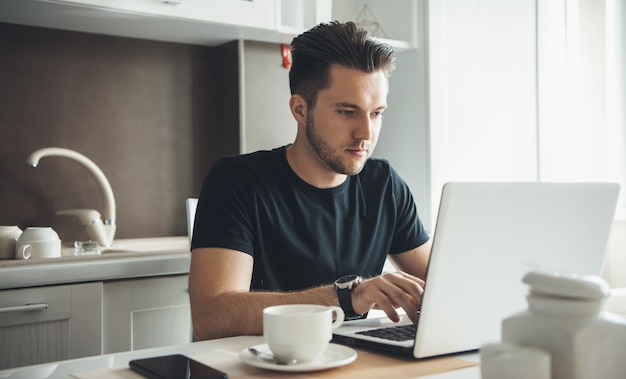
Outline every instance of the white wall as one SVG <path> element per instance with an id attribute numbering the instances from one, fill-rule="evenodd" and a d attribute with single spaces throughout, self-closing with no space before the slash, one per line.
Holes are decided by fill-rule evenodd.
<path id="1" fill-rule="evenodd" d="M 496 0 L 439 0 L 429 2 L 429 47 L 430 155 L 432 204 L 434 215 L 441 185 L 447 181 L 514 181 L 518 180 L 571 181 L 624 181 L 625 144 L 624 103 L 626 88 L 624 74 L 625 0 L 515 0 L 503 2 Z M 623 197 L 610 240 L 604 274 L 614 287 L 626 287 L 626 214 Z"/>
<path id="2" fill-rule="evenodd" d="M 424 223 L 427 230 L 432 231 L 431 196 L 429 189 L 429 145 L 427 127 L 427 86 L 425 77 L 424 56 L 424 49 L 400 52 L 397 55 L 397 67 L 390 80 L 390 92 L 388 96 L 388 108 L 385 112 L 381 131 L 374 156 L 388 159 L 393 166 L 407 183 L 411 190 L 417 206 L 419 214 Z"/>
<path id="3" fill-rule="evenodd" d="M 278 44 L 250 41 L 240 41 L 241 93 L 241 120 L 240 149 L 241 153 L 247 153 L 259 150 L 269 150 L 293 142 L 297 131 L 297 124 L 290 111 L 289 104 L 290 93 L 288 75 L 289 70 L 281 66 L 280 48 Z"/>
<path id="4" fill-rule="evenodd" d="M 439 0 L 420 3 L 420 24 L 418 30 L 418 51 L 399 52 L 397 69 L 390 81 L 389 108 L 386 112 L 376 154 L 390 160 L 412 189 L 421 216 L 428 230 L 433 230 L 442 186 L 447 181 L 498 181 L 524 180 L 533 181 L 537 179 L 537 145 L 535 0 Z"/>
<path id="5" fill-rule="evenodd" d="M 537 129 L 536 10 L 534 0 L 441 0 L 429 2 L 429 55 L 431 182 L 434 213 L 443 183 L 450 181 L 535 181 L 537 177 Z"/>

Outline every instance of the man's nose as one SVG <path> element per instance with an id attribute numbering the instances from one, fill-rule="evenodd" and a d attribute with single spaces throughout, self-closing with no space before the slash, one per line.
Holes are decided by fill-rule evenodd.
<path id="1" fill-rule="evenodd" d="M 357 120 L 355 129 L 354 138 L 362 140 L 371 140 L 373 136 L 373 129 L 375 126 L 375 120 L 372 120 L 369 115 L 364 115 Z"/>

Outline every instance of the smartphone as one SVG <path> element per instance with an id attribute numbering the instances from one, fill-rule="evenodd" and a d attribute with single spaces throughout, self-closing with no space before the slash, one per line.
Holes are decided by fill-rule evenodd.
<path id="1" fill-rule="evenodd" d="M 229 378 L 227 374 L 221 371 L 203 364 L 180 354 L 171 355 L 139 359 L 130 361 L 129 365 L 131 369 L 150 379 L 224 379 Z"/>

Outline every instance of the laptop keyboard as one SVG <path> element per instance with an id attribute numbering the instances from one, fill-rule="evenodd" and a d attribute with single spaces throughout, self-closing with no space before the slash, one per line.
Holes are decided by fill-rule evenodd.
<path id="1" fill-rule="evenodd" d="M 411 324 L 374 329 L 357 332 L 356 334 L 358 334 L 390 340 L 396 341 L 400 341 L 413 340 L 415 337 L 416 329 L 416 325 L 411 323 Z"/>

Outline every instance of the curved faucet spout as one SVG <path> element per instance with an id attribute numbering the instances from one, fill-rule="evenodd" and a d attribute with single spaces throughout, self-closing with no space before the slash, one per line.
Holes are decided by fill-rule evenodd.
<path id="1" fill-rule="evenodd" d="M 27 159 L 26 164 L 32 167 L 37 167 L 41 158 L 48 156 L 57 156 L 69 158 L 74 160 L 81 164 L 89 170 L 95 178 L 102 192 L 104 203 L 104 217 L 103 224 L 115 226 L 116 214 L 116 205 L 113 192 L 109 182 L 104 174 L 96 164 L 88 158 L 80 153 L 66 148 L 49 147 L 37 150 L 30 154 Z M 109 244 L 114 239 L 111 234 Z"/>

